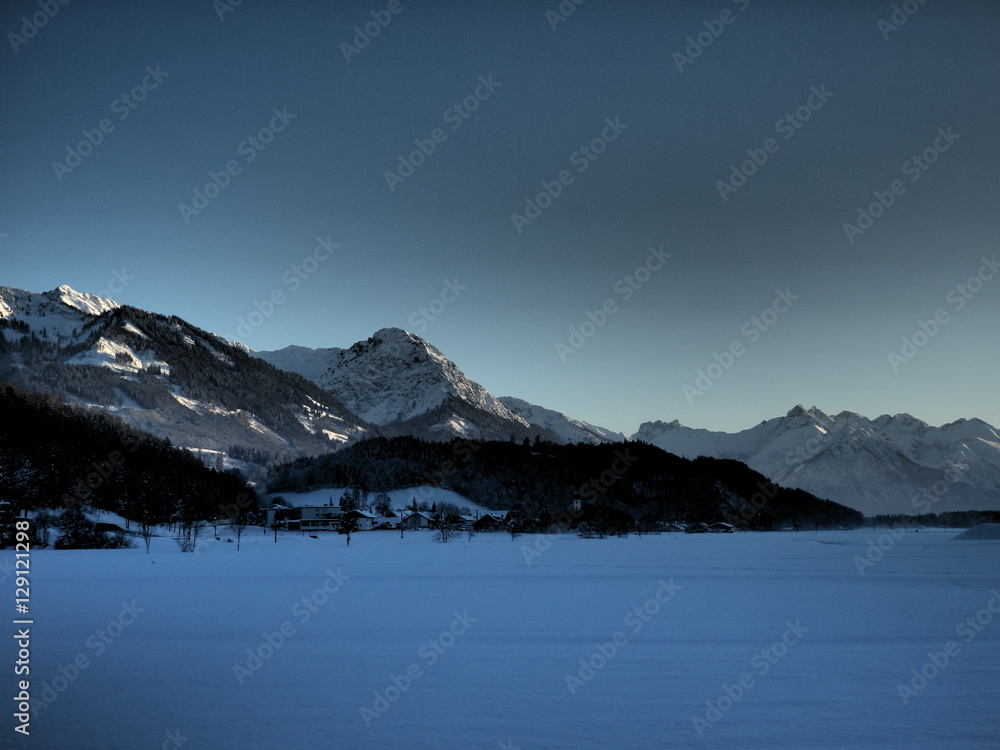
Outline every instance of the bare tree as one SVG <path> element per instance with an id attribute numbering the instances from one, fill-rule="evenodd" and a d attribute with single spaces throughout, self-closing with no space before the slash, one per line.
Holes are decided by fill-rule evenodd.
<path id="1" fill-rule="evenodd" d="M 375 497 L 375 512 L 379 515 L 385 517 L 390 516 L 392 512 L 391 499 L 387 493 L 383 492 L 379 492 Z"/>
<path id="2" fill-rule="evenodd" d="M 251 509 L 237 506 L 237 510 L 229 517 L 229 525 L 237 540 L 237 551 L 239 551 L 241 539 L 247 528 L 257 522 L 257 514 Z"/>
<path id="3" fill-rule="evenodd" d="M 458 531 L 449 516 L 440 516 L 437 526 L 436 540 L 442 543 L 446 543 L 456 536 Z"/>
<path id="4" fill-rule="evenodd" d="M 179 524 L 179 535 L 177 538 L 177 542 L 182 552 L 194 552 L 196 548 L 198 539 L 206 523 L 201 520 L 190 520 Z"/>
<path id="5" fill-rule="evenodd" d="M 143 540 L 147 554 L 150 552 L 151 540 L 154 535 L 155 525 L 147 515 L 139 519 L 139 535 Z"/>
<path id="6" fill-rule="evenodd" d="M 278 537 L 278 531 L 284 528 L 287 517 L 287 510 L 282 508 L 275 510 L 273 518 L 270 527 L 274 534 L 274 542 L 277 543 Z"/>
<path id="7" fill-rule="evenodd" d="M 441 518 L 444 518 L 450 516 L 457 516 L 462 514 L 459 508 L 456 504 L 449 502 L 443 502 L 436 505 L 436 511 Z"/>

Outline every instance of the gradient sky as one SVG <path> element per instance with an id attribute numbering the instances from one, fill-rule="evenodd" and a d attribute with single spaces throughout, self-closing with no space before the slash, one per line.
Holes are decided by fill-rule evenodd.
<path id="1" fill-rule="evenodd" d="M 347 346 L 388 325 L 419 332 L 495 395 L 514 395 L 626 433 L 654 418 L 732 432 L 784 413 L 797 403 L 866 414 L 908 412 L 935 425 L 974 415 L 1000 425 L 997 391 L 1000 273 L 963 298 L 957 290 L 1000 250 L 1000 4 L 930 0 L 894 31 L 877 23 L 894 13 L 890 2 L 615 2 L 588 0 L 552 29 L 557 2 L 396 2 L 390 23 L 347 61 L 343 46 L 389 2 L 243 2 L 220 18 L 211 1 L 68 3 L 30 38 L 19 39 L 26 16 L 45 17 L 36 1 L 11 0 L 0 13 L 0 92 L 5 136 L 0 144 L 0 285 L 43 291 L 65 284 L 186 320 L 256 348 Z M 573 179 L 537 219 L 517 230 L 512 215 L 565 169 Z M 722 200 L 718 183 L 771 137 L 778 148 L 745 184 Z M 897 179 L 905 189 L 866 232 L 849 239 L 843 227 Z M 410 177 L 390 188 L 385 174 L 439 127 L 445 137 Z M 179 207 L 232 160 L 240 170 L 198 215 L 183 216 Z M 912 357 L 894 368 L 888 357 L 942 309 L 947 319 Z M 105 117 L 107 134 L 71 172 L 52 167 Z M 676 57 L 725 10 L 732 22 L 680 71 Z M 556 350 L 610 298 L 614 312 L 570 355 Z M 741 354 L 697 397 L 683 391 L 731 345 Z M 624 299 L 625 279 L 659 247 L 673 256 Z M 607 118 L 627 125 L 592 163 L 575 151 L 605 134 Z M 833 93 L 792 130 L 777 123 L 809 101 L 813 86 Z M 272 123 L 275 108 L 295 116 L 260 150 L 242 143 Z M 445 113 L 491 78 L 499 85 L 463 119 Z M 318 236 L 340 244 L 332 255 L 295 279 L 294 266 L 313 253 Z M 798 297 L 765 331 L 754 324 L 781 289 Z M 239 325 L 276 289 L 283 302 L 252 331 Z M 132 110 L 118 98 L 145 82 L 150 88 Z M 922 171 L 907 161 L 931 148 L 936 161 Z M 156 85 L 146 70 L 167 73 Z M 942 141 L 938 128 L 961 137 Z"/>

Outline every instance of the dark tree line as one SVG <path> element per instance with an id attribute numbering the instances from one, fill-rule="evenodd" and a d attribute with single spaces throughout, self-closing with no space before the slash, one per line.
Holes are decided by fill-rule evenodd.
<path id="1" fill-rule="evenodd" d="M 0 383 L 0 498 L 9 513 L 49 509 L 57 515 L 56 527 L 62 521 L 79 539 L 89 539 L 83 509 L 92 508 L 115 512 L 134 522 L 139 529 L 162 524 L 182 525 L 228 517 L 226 510 L 235 504 L 242 510 L 259 506 L 255 493 L 237 473 L 209 470 L 191 453 L 129 427 L 112 416 L 63 403 L 52 396 L 29 392 L 9 383 Z"/>
<path id="2" fill-rule="evenodd" d="M 307 491 L 327 486 L 352 486 L 372 492 L 427 485 L 450 489 L 488 508 L 516 510 L 544 526 L 544 519 L 564 515 L 576 496 L 583 507 L 573 522 L 590 522 L 613 532 L 623 525 L 642 523 L 648 528 L 659 522 L 729 522 L 744 528 L 767 529 L 787 527 L 856 527 L 864 521 L 861 513 L 805 492 L 777 487 L 741 462 L 705 458 L 689 461 L 645 443 L 560 445 L 547 442 L 473 442 L 462 440 L 434 442 L 408 437 L 366 439 L 333 454 L 295 460 L 272 471 L 268 490 L 275 492 Z"/>

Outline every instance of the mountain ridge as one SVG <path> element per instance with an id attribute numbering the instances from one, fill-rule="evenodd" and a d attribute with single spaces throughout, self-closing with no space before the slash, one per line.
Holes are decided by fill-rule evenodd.
<path id="1" fill-rule="evenodd" d="M 273 352 L 258 352 L 191 325 L 179 317 L 148 312 L 63 285 L 41 294 L 0 286 L 0 378 L 119 415 L 131 425 L 195 451 L 220 465 L 263 473 L 271 463 L 332 451 L 368 436 L 409 436 L 436 441 L 452 439 L 604 444 L 637 439 L 689 459 L 704 456 L 740 461 L 777 483 L 862 510 L 868 515 L 1000 509 L 1000 431 L 979 418 L 961 419 L 936 427 L 906 413 L 869 418 L 847 410 L 831 416 L 816 407 L 796 406 L 783 415 L 734 433 L 686 427 L 676 420 L 644 422 L 633 436 L 615 432 L 511 396 L 497 397 L 468 377 L 433 344 L 400 328 L 386 327 L 346 348 L 311 349 L 292 345 Z"/>
<path id="2" fill-rule="evenodd" d="M 330 394 L 297 375 L 279 370 L 220 338 L 175 316 L 169 317 L 118 304 L 92 295 L 84 295 L 64 286 L 42 295 L 0 286 L 0 373 L 3 379 L 31 390 L 55 394 L 65 401 L 80 403 L 118 416 L 132 426 L 215 459 L 220 468 L 238 468 L 258 473 L 269 463 L 321 452 L 371 433 L 373 429 Z"/>
<path id="3" fill-rule="evenodd" d="M 417 335 L 399 328 L 382 328 L 365 341 L 360 341 L 347 348 L 312 349 L 293 345 L 276 351 L 254 352 L 256 356 L 280 368 L 296 372 L 342 399 L 349 408 L 367 421 L 393 433 L 440 438 L 449 435 L 478 439 L 537 438 L 556 441 L 613 442 L 619 440 L 612 431 L 585 424 L 561 414 L 511 397 L 497 398 L 482 386 L 469 378 L 439 349 Z M 467 404 L 460 415 L 441 407 L 458 402 Z M 428 415 L 436 415 L 437 421 L 432 421 Z M 531 420 L 522 411 L 536 417 Z"/>
<path id="4" fill-rule="evenodd" d="M 1000 432 L 982 420 L 961 419 L 935 428 L 909 414 L 882 415 L 873 420 L 851 411 L 831 417 L 815 407 L 808 409 L 798 405 L 786 414 L 733 434 L 685 427 L 678 422 L 644 422 L 633 438 L 692 459 L 698 455 L 740 460 L 776 482 L 848 505 L 869 514 L 918 513 L 971 509 L 1000 509 Z"/>

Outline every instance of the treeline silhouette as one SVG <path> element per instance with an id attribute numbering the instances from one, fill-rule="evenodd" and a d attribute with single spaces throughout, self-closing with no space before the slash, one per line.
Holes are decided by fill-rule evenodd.
<path id="1" fill-rule="evenodd" d="M 411 437 L 377 437 L 355 443 L 336 453 L 292 461 L 272 471 L 268 487 L 270 492 L 303 492 L 326 487 L 350 487 L 372 492 L 423 486 L 432 486 L 452 490 L 487 508 L 520 510 L 527 518 L 562 513 L 578 498 L 583 507 L 602 507 L 625 513 L 636 522 L 730 523 L 739 528 L 754 529 L 856 527 L 863 522 L 862 513 L 802 491 L 779 488 L 741 462 L 708 458 L 687 460 L 645 443 L 559 445 L 546 442 L 477 442 L 458 439 L 435 443 Z"/>
<path id="2" fill-rule="evenodd" d="M 92 508 L 114 512 L 133 520 L 156 524 L 182 524 L 218 518 L 220 510 L 245 493 L 257 504 L 255 492 L 238 473 L 210 470 L 188 451 L 173 446 L 169 441 L 149 436 L 104 413 L 62 403 L 53 396 L 27 391 L 13 384 L 0 382 L 0 511 L 8 516 L 17 512 L 48 510 L 57 514 L 78 519 L 81 509 Z"/>

